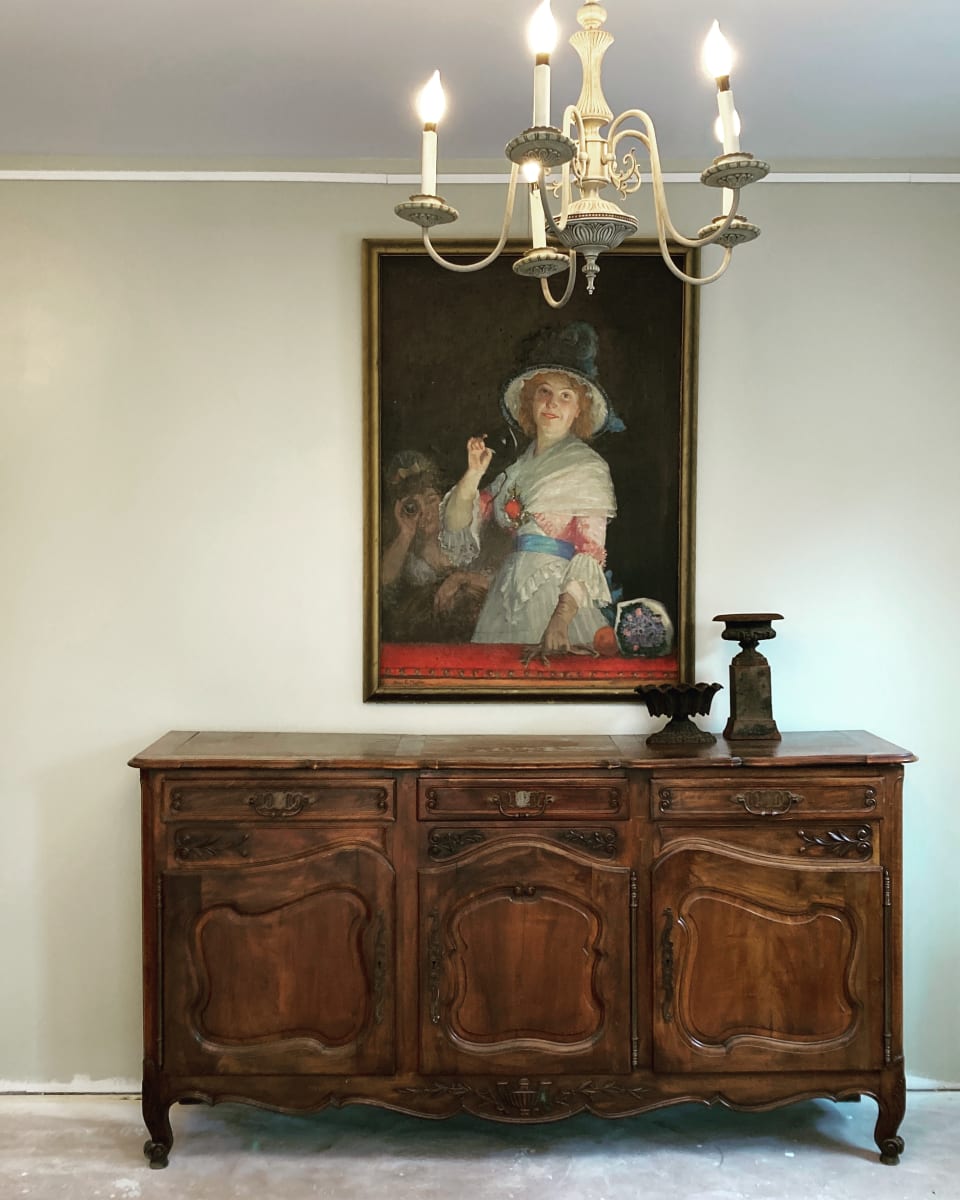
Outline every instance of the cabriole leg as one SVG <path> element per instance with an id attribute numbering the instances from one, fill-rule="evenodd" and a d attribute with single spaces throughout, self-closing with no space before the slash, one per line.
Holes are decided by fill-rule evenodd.
<path id="1" fill-rule="evenodd" d="M 878 1098 L 878 1117 L 875 1129 L 875 1141 L 880 1151 L 880 1161 L 886 1165 L 896 1165 L 904 1148 L 904 1142 L 897 1132 L 905 1114 L 906 1100 L 905 1077 L 902 1066 L 897 1070 L 884 1073 Z"/>
<path id="2" fill-rule="evenodd" d="M 167 1167 L 169 1153 L 173 1143 L 172 1129 L 169 1117 L 170 1102 L 163 1094 L 157 1078 L 157 1073 L 151 1064 L 145 1063 L 142 1094 L 142 1112 L 150 1137 L 144 1144 L 143 1151 L 152 1170 Z"/>

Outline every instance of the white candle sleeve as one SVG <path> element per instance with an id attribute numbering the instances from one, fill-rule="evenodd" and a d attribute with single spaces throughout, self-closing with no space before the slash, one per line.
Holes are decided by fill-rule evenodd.
<path id="1" fill-rule="evenodd" d="M 546 247 L 546 232 L 544 212 L 542 205 L 542 195 L 540 187 L 530 187 L 530 217 L 532 244 L 533 250 Z"/>
<path id="2" fill-rule="evenodd" d="M 550 67 L 549 62 L 538 62 L 534 69 L 534 87 L 533 126 L 537 127 L 550 126 Z"/>
<path id="3" fill-rule="evenodd" d="M 736 118 L 733 94 L 731 89 L 727 88 L 718 90 L 718 105 L 722 131 L 723 154 L 737 153 L 740 149 L 739 136 L 736 131 Z"/>
<path id="4" fill-rule="evenodd" d="M 436 195 L 437 182 L 436 178 L 437 170 L 437 130 L 433 128 L 424 128 L 422 136 L 421 183 L 421 194 L 431 196 Z"/>

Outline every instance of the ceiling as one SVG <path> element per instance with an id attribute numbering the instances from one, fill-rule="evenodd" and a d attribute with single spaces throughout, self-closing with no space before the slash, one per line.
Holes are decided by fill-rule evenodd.
<path id="1" fill-rule="evenodd" d="M 450 102 L 440 132 L 440 171 L 502 167 L 502 145 L 529 123 L 533 79 L 524 26 L 536 0 L 45 0 L 3 0 L 0 28 L 0 163 L 57 165 L 178 164 L 212 167 L 413 168 L 420 142 L 411 98 L 436 66 L 441 69 Z M 743 147 L 773 163 L 775 170 L 896 170 L 954 172 L 960 170 L 960 4 L 955 0 L 659 0 L 607 0 L 608 30 L 616 39 L 605 60 L 604 87 L 611 108 L 643 107 L 654 117 L 666 169 L 697 169 L 719 151 L 710 131 L 717 111 L 712 87 L 699 68 L 699 44 L 715 15 L 737 52 L 732 83 L 744 126 Z M 554 115 L 579 92 L 579 61 L 564 41 L 576 28 L 577 0 L 552 0 L 563 38 L 553 58 Z"/>

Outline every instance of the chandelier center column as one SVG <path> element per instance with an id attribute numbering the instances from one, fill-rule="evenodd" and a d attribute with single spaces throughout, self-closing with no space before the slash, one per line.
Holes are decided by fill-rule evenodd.
<path id="1" fill-rule="evenodd" d="M 577 20 L 582 29 L 570 37 L 570 43 L 580 58 L 582 66 L 582 88 L 576 107 L 583 123 L 582 156 L 578 178 L 582 200 L 576 203 L 581 210 L 607 207 L 599 198 L 599 193 L 609 182 L 606 159 L 607 155 L 607 140 L 600 132 L 614 117 L 603 93 L 601 80 L 602 60 L 608 48 L 613 44 L 614 37 L 601 28 L 607 17 L 606 9 L 595 0 L 587 0 L 577 12 Z"/>

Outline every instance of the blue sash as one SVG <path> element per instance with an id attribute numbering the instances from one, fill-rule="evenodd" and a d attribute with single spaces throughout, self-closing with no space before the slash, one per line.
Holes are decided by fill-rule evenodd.
<path id="1" fill-rule="evenodd" d="M 519 534 L 516 539 L 515 549 L 519 552 L 525 551 L 550 554 L 570 561 L 576 554 L 575 544 L 539 534 Z"/>

